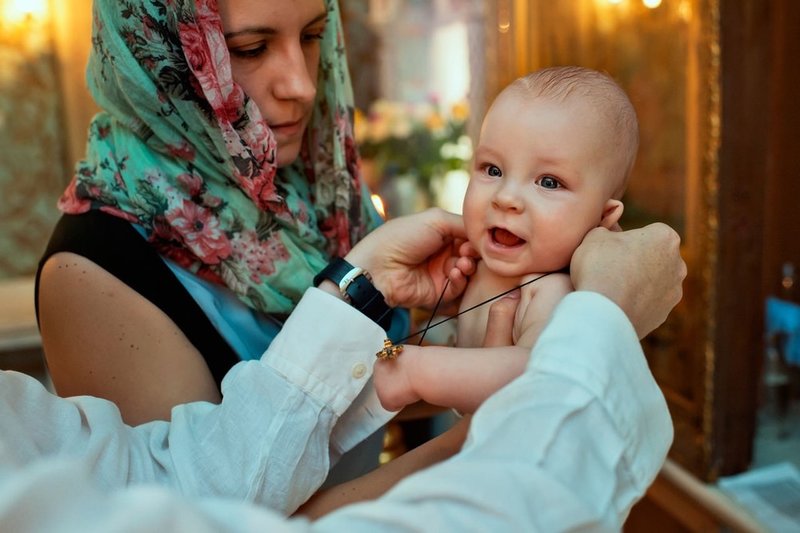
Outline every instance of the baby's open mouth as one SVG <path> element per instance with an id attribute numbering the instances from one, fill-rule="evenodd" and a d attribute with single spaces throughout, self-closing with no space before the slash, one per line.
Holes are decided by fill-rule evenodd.
<path id="1" fill-rule="evenodd" d="M 490 229 L 490 234 L 493 241 L 502 246 L 509 247 L 519 246 L 525 243 L 526 241 L 509 231 L 498 227 Z"/>

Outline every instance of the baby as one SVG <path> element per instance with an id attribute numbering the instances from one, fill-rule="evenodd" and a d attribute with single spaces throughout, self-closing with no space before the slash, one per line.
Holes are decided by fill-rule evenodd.
<path id="1" fill-rule="evenodd" d="M 573 253 L 589 230 L 598 226 L 614 228 L 623 212 L 622 196 L 638 150 L 638 125 L 635 111 L 626 94 L 608 75 L 589 69 L 571 66 L 542 69 L 514 81 L 498 95 L 485 116 L 474 158 L 470 182 L 463 203 L 463 218 L 469 241 L 482 258 L 464 294 L 459 312 L 540 276 L 547 275 L 516 292 L 520 299 L 514 322 L 512 347 L 482 349 L 490 305 L 481 306 L 459 317 L 456 348 L 407 346 L 396 359 L 376 361 L 374 377 L 377 394 L 386 409 L 395 410 L 419 400 L 472 413 L 488 396 L 523 372 L 531 349 L 559 301 L 573 289 L 567 269 Z"/>

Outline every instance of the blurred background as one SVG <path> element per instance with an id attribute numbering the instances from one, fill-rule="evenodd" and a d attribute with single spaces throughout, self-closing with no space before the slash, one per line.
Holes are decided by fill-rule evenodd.
<path id="1" fill-rule="evenodd" d="M 800 82 L 800 2 L 784 0 L 341 0 L 356 105 L 355 128 L 361 151 L 363 176 L 387 218 L 437 205 L 459 213 L 476 132 L 489 101 L 512 79 L 546 65 L 579 64 L 609 72 L 629 92 L 640 119 L 641 145 L 621 224 L 627 229 L 662 220 L 680 232 L 689 272 L 684 299 L 665 324 L 643 341 L 649 362 L 668 400 L 677 433 L 666 470 L 632 514 L 626 531 L 719 531 L 773 528 L 745 500 L 756 499 L 763 511 L 772 505 L 800 527 L 800 298 L 797 269 L 800 264 L 800 134 L 800 104 L 794 93 Z M 84 69 L 90 46 L 91 0 L 0 0 L 0 368 L 28 371 L 46 381 L 33 310 L 32 276 L 58 214 L 55 204 L 83 151 L 87 124 L 97 109 L 85 89 Z M 764 474 L 745 497 L 728 482 L 753 474 Z"/>

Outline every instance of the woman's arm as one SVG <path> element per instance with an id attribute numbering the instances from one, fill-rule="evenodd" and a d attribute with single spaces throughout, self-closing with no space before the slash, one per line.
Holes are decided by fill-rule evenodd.
<path id="1" fill-rule="evenodd" d="M 41 271 L 39 290 L 39 318 L 44 350 L 50 375 L 60 396 L 90 395 L 109 399 L 118 406 L 125 422 L 134 425 L 153 420 L 169 420 L 172 407 L 178 404 L 202 400 L 219 403 L 220 393 L 202 356 L 170 318 L 153 304 L 95 263 L 79 255 L 63 252 L 50 257 Z"/>

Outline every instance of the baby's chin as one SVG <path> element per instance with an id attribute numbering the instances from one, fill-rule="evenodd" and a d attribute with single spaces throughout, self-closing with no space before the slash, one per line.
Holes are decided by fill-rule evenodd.
<path id="1" fill-rule="evenodd" d="M 505 262 L 487 258 L 483 259 L 486 269 L 495 276 L 505 278 L 509 278 L 522 279 L 549 273 L 563 271 L 568 267 L 568 264 L 562 267 L 557 267 L 552 263 L 530 263 L 522 265 Z"/>
<path id="2" fill-rule="evenodd" d="M 531 273 L 530 265 L 523 265 L 511 264 L 507 262 L 494 259 L 484 259 L 483 261 L 487 270 L 497 277 L 508 278 L 514 278 L 519 279 Z"/>

